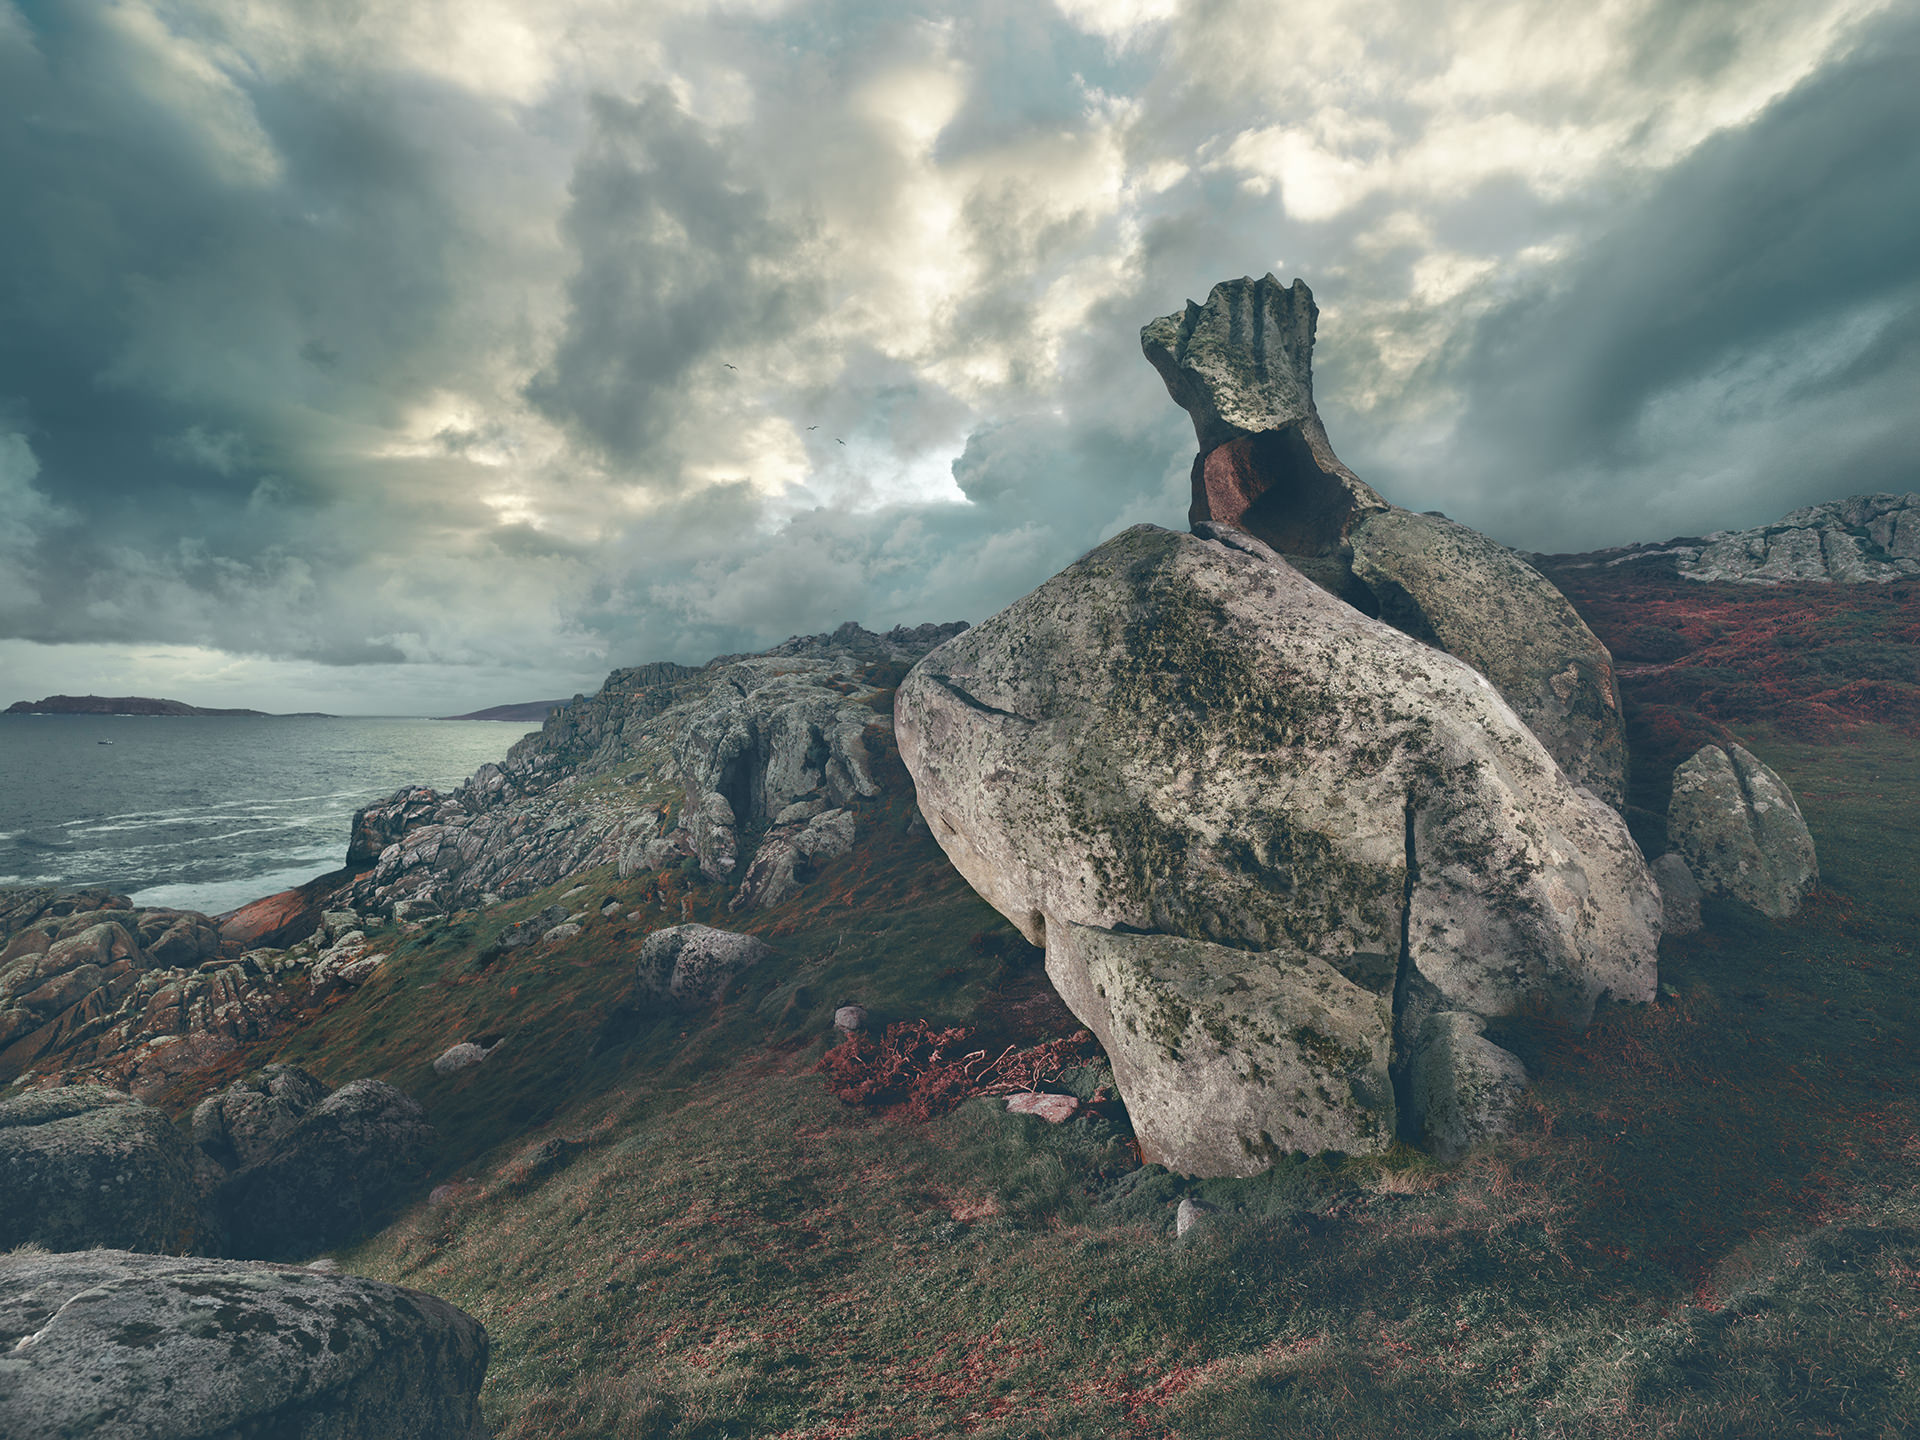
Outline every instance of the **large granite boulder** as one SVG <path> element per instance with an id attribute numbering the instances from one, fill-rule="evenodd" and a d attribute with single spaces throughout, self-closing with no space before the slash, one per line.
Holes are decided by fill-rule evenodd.
<path id="1" fill-rule="evenodd" d="M 642 997 L 665 998 L 690 1007 L 712 1004 L 733 977 L 776 953 L 769 945 L 753 936 L 691 923 L 656 930 L 642 942 L 637 964 L 636 989 Z"/>
<path id="2" fill-rule="evenodd" d="M 1103 545 L 991 620 L 931 653 L 900 686 L 895 731 L 932 831 L 964 877 L 1034 943 L 1046 945 L 1055 985 L 1089 1027 L 1111 1026 L 1085 998 L 1096 990 L 1078 946 L 1061 943 L 1062 926 L 1174 936 L 1232 950 L 1310 956 L 1393 1009 L 1393 1069 L 1402 1075 L 1426 1015 L 1443 1009 L 1498 1016 L 1534 1004 L 1583 1024 L 1601 995 L 1644 1002 L 1653 996 L 1661 898 L 1619 815 L 1570 779 L 1485 678 L 1461 662 L 1339 602 L 1245 532 L 1209 526 L 1206 539 L 1139 525 Z M 1278 1150 L 1317 1148 L 1331 1121 L 1323 1111 L 1267 1131 Z M 1394 1138 L 1391 1099 L 1360 1085 L 1377 1120 L 1374 1149 Z M 1144 1120 L 1138 1132 L 1150 1153 L 1180 1154 L 1184 1141 Z M 1312 1044 L 1279 1034 L 1272 1043 L 1310 1067 Z"/>
<path id="3" fill-rule="evenodd" d="M 1285 287 L 1269 275 L 1218 283 L 1205 303 L 1149 323 L 1142 331 L 1142 349 L 1193 422 L 1200 449 L 1193 466 L 1190 524 L 1224 524 L 1245 530 L 1287 557 L 1307 576 L 1353 606 L 1464 660 L 1491 681 L 1571 777 L 1617 807 L 1624 802 L 1626 765 L 1624 724 L 1610 655 L 1554 585 L 1512 551 L 1443 517 L 1415 514 L 1392 506 L 1337 459 L 1313 404 L 1311 356 L 1318 311 L 1304 281 Z"/>
<path id="4" fill-rule="evenodd" d="M 360 1277 L 230 1261 L 167 1257 L 107 1249 L 71 1254 L 0 1254 L 0 1438 L 19 1440 L 72 1436 L 150 1440 L 388 1440 L 482 1440 L 488 1433 L 476 1401 L 488 1360 L 487 1334 L 479 1323 L 435 1296 Z"/>
<path id="5" fill-rule="evenodd" d="M 209 1239 L 202 1221 L 200 1193 L 188 1141 L 161 1111 L 96 1085 L 28 1092 L 0 1102 L 0 1252 L 29 1242 L 55 1251 L 104 1246 L 168 1252 L 189 1251 Z"/>
<path id="6" fill-rule="evenodd" d="M 435 1136 L 419 1103 L 386 1083 L 361 1078 L 344 1085 L 299 1118 L 259 1159 L 234 1173 L 221 1189 L 220 1203 L 228 1228 L 230 1253 L 244 1258 L 296 1259 L 350 1240 L 373 1228 L 423 1184 Z"/>
<path id="7" fill-rule="evenodd" d="M 1732 897 L 1777 920 L 1793 915 L 1819 876 L 1812 838 L 1790 789 L 1778 775 L 1745 748 L 1736 744 L 1724 749 L 1715 744 L 1704 747 L 1675 770 L 1668 816 L 1668 836 L 1673 849 L 1686 862 L 1703 893 Z"/>
<path id="8" fill-rule="evenodd" d="M 273 1064 L 198 1103 L 192 1114 L 193 1142 L 212 1159 L 230 1171 L 263 1161 L 283 1138 L 294 1130 L 303 1117 L 328 1097 L 325 1084 L 298 1066 Z"/>

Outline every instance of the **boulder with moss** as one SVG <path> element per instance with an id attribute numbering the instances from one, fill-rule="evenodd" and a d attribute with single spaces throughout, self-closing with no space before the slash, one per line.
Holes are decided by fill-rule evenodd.
<path id="1" fill-rule="evenodd" d="M 1088 999 L 1100 989 L 1063 926 L 1204 941 L 1271 979 L 1220 991 L 1220 1003 L 1255 1033 L 1283 981 L 1276 955 L 1308 957 L 1391 1009 L 1391 1073 L 1400 1080 L 1426 1015 L 1445 1009 L 1494 1016 L 1536 1006 L 1583 1024 L 1602 995 L 1643 1002 L 1655 993 L 1660 896 L 1619 815 L 1568 776 L 1488 681 L 1464 663 L 1338 601 L 1244 531 L 1202 525 L 1204 536 L 1137 526 L 1099 547 L 1005 611 L 930 654 L 899 688 L 895 731 L 933 833 L 971 885 L 1047 954 L 1055 985 L 1090 1028 L 1113 1028 Z M 1376 1123 L 1354 1148 L 1385 1148 L 1396 1131 L 1392 1097 L 1367 1079 L 1334 1109 L 1361 1105 Z M 1266 1131 L 1276 1150 L 1323 1148 L 1331 1111 L 1311 1109 Z M 1381 1037 L 1359 1027 L 1368 1007 L 1352 996 L 1327 1010 L 1352 1022 L 1343 1050 L 1370 1049 Z M 1147 1155 L 1182 1153 L 1186 1140 L 1149 1116 L 1138 1128 Z M 1303 1074 L 1314 1062 L 1308 1043 L 1274 1031 L 1275 1052 L 1292 1045 Z"/>
<path id="2" fill-rule="evenodd" d="M 1705 746 L 1675 770 L 1667 826 L 1670 843 L 1689 868 L 1703 893 L 1731 897 L 1776 920 L 1793 915 L 1818 879 L 1817 857 L 1809 830 L 1787 783 L 1743 746 Z"/>
<path id="3" fill-rule="evenodd" d="M 280 1440 L 482 1440 L 488 1433 L 477 1402 L 488 1359 L 487 1333 L 477 1321 L 432 1295 L 360 1277 L 305 1269 L 102 1250 L 74 1254 L 18 1253 L 0 1256 L 0 1437 L 119 1436 L 156 1440 L 225 1440 L 270 1436 Z"/>

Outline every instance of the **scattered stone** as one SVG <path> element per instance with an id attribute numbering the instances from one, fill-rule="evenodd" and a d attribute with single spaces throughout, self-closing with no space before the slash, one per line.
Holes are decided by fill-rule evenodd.
<path id="1" fill-rule="evenodd" d="M 542 939 L 555 927 L 565 922 L 567 914 L 565 908 L 556 904 L 547 907 L 536 915 L 506 927 L 501 931 L 496 942 L 500 949 L 509 951 L 532 944 Z"/>
<path id="2" fill-rule="evenodd" d="M 1663 934 L 1679 936 L 1697 932 L 1702 924 L 1700 907 L 1702 892 L 1685 860 L 1678 853 L 1670 852 L 1655 859 L 1650 867 L 1662 896 Z"/>
<path id="3" fill-rule="evenodd" d="M 642 995 L 667 997 L 688 1007 L 700 1006 L 713 1003 L 733 977 L 775 953 L 770 946 L 755 937 L 696 924 L 684 924 L 655 931 L 641 944 L 635 984 Z"/>
<path id="4" fill-rule="evenodd" d="M 488 1046 L 474 1041 L 464 1041 L 449 1048 L 432 1062 L 433 1071 L 440 1074 L 450 1074 L 484 1062 L 503 1042 L 503 1038 Z"/>
<path id="5" fill-rule="evenodd" d="M 1081 1110 L 1081 1102 L 1071 1095 L 1034 1092 L 1022 1092 L 1006 1096 L 1006 1108 L 1009 1113 L 1035 1116 L 1052 1124 L 1059 1124 L 1071 1119 Z"/>
<path id="6" fill-rule="evenodd" d="M 228 1223 L 231 1252 L 244 1257 L 293 1259 L 346 1242 L 372 1228 L 423 1180 L 434 1135 L 419 1104 L 385 1083 L 363 1078 L 346 1084 L 305 1115 L 259 1161 L 235 1173 L 222 1188 L 221 1204 Z"/>
<path id="7" fill-rule="evenodd" d="M 580 923 L 568 921 L 552 927 L 541 936 L 543 943 L 556 944 L 573 938 L 583 932 Z"/>
<path id="8" fill-rule="evenodd" d="M 1443 1011 L 1427 1016 L 1419 1032 L 1409 1072 L 1410 1125 L 1439 1159 L 1454 1159 L 1480 1141 L 1506 1131 L 1515 1102 L 1526 1087 L 1527 1075 L 1520 1059 L 1485 1038 L 1482 1018 L 1461 1011 Z"/>
<path id="9" fill-rule="evenodd" d="M 72 1254 L 0 1254 L 0 1436 L 137 1436 L 160 1440 L 269 1435 L 285 1440 L 470 1440 L 486 1433 L 477 1398 L 488 1359 L 487 1336 L 479 1323 L 434 1296 L 363 1278 L 299 1268 L 141 1254 L 107 1248 Z"/>
<path id="10" fill-rule="evenodd" d="M 188 1142 L 163 1112 L 100 1086 L 73 1086 L 27 1093 L 0 1102 L 0 1252 L 31 1242 L 57 1252 L 109 1246 L 176 1253 L 208 1245 L 213 1238 L 205 1224 Z"/>
<path id="11" fill-rule="evenodd" d="M 442 917 L 444 913 L 441 906 L 431 900 L 417 898 L 394 901 L 391 918 L 398 924 L 415 923 Z"/>
<path id="12" fill-rule="evenodd" d="M 350 910 L 327 910 L 322 913 L 321 937 L 326 945 L 331 946 L 348 933 L 364 930 L 365 922 L 357 912 Z"/>
<path id="13" fill-rule="evenodd" d="M 1675 852 L 1686 862 L 1703 893 L 1730 896 L 1777 920 L 1792 916 L 1819 877 L 1813 841 L 1791 791 L 1780 777 L 1744 747 L 1707 745 L 1676 769 L 1668 815 L 1668 836 Z"/>
<path id="14" fill-rule="evenodd" d="M 1217 1212 L 1217 1207 L 1207 1202 L 1196 1200 L 1190 1197 L 1182 1197 L 1176 1210 L 1175 1225 L 1176 1238 L 1183 1238 L 1208 1215 Z"/>
<path id="15" fill-rule="evenodd" d="M 865 1007 L 858 1004 L 849 1004 L 836 1008 L 833 1017 L 833 1023 L 836 1029 L 845 1032 L 854 1032 L 863 1028 L 866 1022 L 868 1013 Z"/>

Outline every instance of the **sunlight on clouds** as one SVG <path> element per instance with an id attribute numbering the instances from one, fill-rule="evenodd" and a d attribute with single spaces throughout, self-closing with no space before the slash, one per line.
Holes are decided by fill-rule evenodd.
<path id="1" fill-rule="evenodd" d="M 1181 0 L 1053 0 L 1061 14 L 1071 23 L 1086 33 L 1123 43 L 1141 38 L 1143 32 L 1167 22 L 1179 14 Z"/>
<path id="2" fill-rule="evenodd" d="M 153 8 L 139 0 L 117 0 L 101 12 L 102 22 L 142 58 L 129 70 L 149 99 L 193 126 L 208 155 L 228 184 L 267 185 L 281 177 L 281 160 L 260 124 L 249 96 L 233 75 L 248 76 L 247 60 L 235 50 L 198 43 L 174 32 Z"/>

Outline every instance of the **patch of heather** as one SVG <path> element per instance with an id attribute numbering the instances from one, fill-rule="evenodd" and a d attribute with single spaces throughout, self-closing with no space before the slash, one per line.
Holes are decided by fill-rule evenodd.
<path id="1" fill-rule="evenodd" d="M 1090 1033 L 1084 1029 L 1022 1050 L 1008 1044 L 997 1054 L 987 1047 L 973 1047 L 979 1033 L 972 1027 L 936 1028 L 923 1019 L 893 1022 L 882 1033 L 856 1032 L 828 1051 L 818 1063 L 831 1092 L 843 1102 L 921 1122 L 949 1112 L 970 1098 L 1000 1096 L 1039 1089 L 1057 1080 L 1064 1071 L 1082 1067 L 1103 1055 Z"/>

